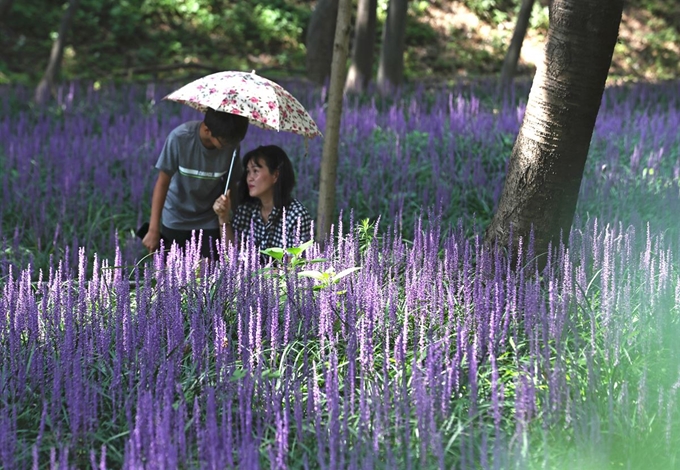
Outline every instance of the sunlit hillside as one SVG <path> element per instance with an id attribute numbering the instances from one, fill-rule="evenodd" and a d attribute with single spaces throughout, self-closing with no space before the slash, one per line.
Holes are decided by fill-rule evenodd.
<path id="1" fill-rule="evenodd" d="M 224 69 L 256 70 L 271 76 L 304 77 L 306 31 L 315 2 L 288 0 L 243 1 L 239 2 L 196 0 L 178 3 L 161 0 L 136 0 L 113 7 L 102 0 L 82 0 L 79 6 L 66 42 L 62 69 L 64 78 L 75 78 L 122 81 L 181 80 L 188 76 Z M 405 72 L 407 80 L 449 80 L 498 74 L 515 25 L 520 0 L 433 0 L 429 1 L 411 1 L 406 32 Z M 626 5 L 610 76 L 614 80 L 666 80 L 678 77 L 680 49 L 680 7 L 675 0 L 628 0 Z M 53 38 L 57 36 L 63 8 L 63 3 L 41 0 L 27 3 L 15 1 L 9 13 L 0 18 L 0 83 L 36 84 L 46 66 Z M 536 0 L 530 26 L 522 51 L 518 73 L 530 78 L 541 56 L 549 19 L 547 0 Z M 388 1 L 380 0 L 375 47 L 377 60 Z"/>

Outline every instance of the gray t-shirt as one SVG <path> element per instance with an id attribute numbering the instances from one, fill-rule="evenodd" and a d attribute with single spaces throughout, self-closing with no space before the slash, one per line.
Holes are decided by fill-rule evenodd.
<path id="1" fill-rule="evenodd" d="M 214 201 L 222 194 L 234 151 L 234 147 L 225 147 L 221 149 L 208 149 L 201 143 L 199 133 L 201 121 L 190 121 L 177 127 L 169 134 L 156 164 L 156 168 L 172 176 L 162 213 L 162 224 L 170 229 L 183 230 L 218 229 L 218 219 L 212 208 Z M 241 166 L 238 156 L 235 159 L 230 182 L 231 194 L 235 194 L 235 187 L 241 175 Z"/>

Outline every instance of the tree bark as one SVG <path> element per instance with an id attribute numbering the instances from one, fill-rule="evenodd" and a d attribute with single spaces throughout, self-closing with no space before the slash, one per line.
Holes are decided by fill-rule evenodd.
<path id="1" fill-rule="evenodd" d="M 511 231 L 514 245 L 520 236 L 527 241 L 533 227 L 536 254 L 546 253 L 550 242 L 558 242 L 561 235 L 566 238 L 571 228 L 588 151 L 616 41 L 623 8 L 623 0 L 554 0 L 543 62 L 539 66 L 531 88 L 524 118 L 512 152 L 504 186 L 497 210 L 484 236 L 487 243 L 497 242 L 502 246 L 509 246 Z"/>
<path id="2" fill-rule="evenodd" d="M 9 14 L 13 5 L 14 1 L 15 0 L 0 0 L 0 22 L 4 23 L 8 23 Z"/>
<path id="3" fill-rule="evenodd" d="M 503 96 L 512 83 L 516 72 L 518 62 L 521 52 L 522 45 L 527 31 L 534 3 L 534 0 L 522 0 L 521 8 L 519 12 L 515 29 L 511 41 L 510 45 L 506 54 L 502 68 L 499 86 L 499 95 Z"/>
<path id="4" fill-rule="evenodd" d="M 323 241 L 330 232 L 335 209 L 337 169 L 339 134 L 341 121 L 343 98 L 343 91 L 348 53 L 351 11 L 352 0 L 340 0 L 339 4 L 335 34 L 330 83 L 324 137 L 324 143 L 320 171 L 320 181 L 318 207 L 316 223 L 316 237 L 317 241 Z"/>
<path id="5" fill-rule="evenodd" d="M 62 17 L 57 38 L 53 43 L 47 68 L 42 78 L 35 91 L 35 102 L 39 105 L 45 104 L 53 93 L 54 83 L 59 73 L 63 56 L 63 52 L 66 44 L 66 38 L 70 29 L 80 0 L 70 0 L 67 8 Z"/>
<path id="6" fill-rule="evenodd" d="M 377 17 L 377 0 L 359 0 L 358 5 L 351 64 L 345 85 L 345 91 L 353 93 L 361 93 L 367 88 L 372 75 Z"/>
<path id="7" fill-rule="evenodd" d="M 338 13 L 338 0 L 319 0 L 311 16 L 306 37 L 306 64 L 307 78 L 316 84 L 323 85 L 331 72 L 331 64 L 333 53 L 333 44 Z"/>
<path id="8" fill-rule="evenodd" d="M 378 87 L 381 93 L 385 94 L 390 92 L 401 85 L 403 79 L 406 20 L 408 8 L 408 0 L 390 0 L 388 9 L 388 13 L 383 33 L 381 52 L 378 74 Z"/>

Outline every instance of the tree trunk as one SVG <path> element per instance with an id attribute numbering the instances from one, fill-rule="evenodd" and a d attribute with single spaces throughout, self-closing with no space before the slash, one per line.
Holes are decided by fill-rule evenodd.
<path id="1" fill-rule="evenodd" d="M 502 96 L 508 89 L 513 81 L 521 51 L 522 45 L 527 31 L 532 10 L 534 4 L 534 0 L 522 0 L 521 8 L 519 12 L 515 29 L 511 41 L 510 45 L 506 54 L 502 68 L 499 86 L 499 95 Z"/>
<path id="2" fill-rule="evenodd" d="M 347 77 L 345 88 L 345 92 L 359 93 L 364 91 L 367 87 L 372 76 L 377 15 L 377 0 L 359 0 L 357 14 L 353 47 L 352 52 L 352 62 Z"/>
<path id="3" fill-rule="evenodd" d="M 509 246 L 509 234 L 513 233 L 513 245 L 521 237 L 527 240 L 533 227 L 536 254 L 545 253 L 551 242 L 558 242 L 561 235 L 567 237 L 572 224 L 582 177 L 592 135 L 618 34 L 618 29 L 622 14 L 623 0 L 554 0 L 543 62 L 539 66 L 532 85 L 523 121 L 512 152 L 505 183 L 498 207 L 485 236 L 486 243 L 498 242 L 502 246 Z"/>
<path id="4" fill-rule="evenodd" d="M 9 14 L 13 5 L 14 1 L 15 0 L 0 0 L 0 22 L 4 23 L 8 23 Z"/>
<path id="5" fill-rule="evenodd" d="M 338 13 L 338 0 L 319 0 L 311 16 L 306 37 L 306 47 L 307 51 L 306 60 L 306 64 L 307 78 L 316 84 L 323 85 L 331 72 L 331 64 L 333 53 L 333 43 Z"/>
<path id="6" fill-rule="evenodd" d="M 53 92 L 54 84 L 60 70 L 67 35 L 72 23 L 77 8 L 80 0 L 70 0 L 67 8 L 62 17 L 57 38 L 53 43 L 47 68 L 42 78 L 35 91 L 35 102 L 39 105 L 45 104 L 49 99 Z"/>
<path id="7" fill-rule="evenodd" d="M 320 172 L 320 181 L 318 207 L 316 223 L 316 237 L 317 241 L 323 241 L 330 232 L 330 228 L 334 217 L 335 206 L 338 152 L 339 133 L 341 121 L 343 98 L 343 91 L 348 53 L 351 11 L 352 0 L 340 0 L 338 11 L 332 60 L 331 77 L 329 91 L 325 133 Z"/>
<path id="8" fill-rule="evenodd" d="M 404 60 L 404 48 L 408 0 L 390 0 L 389 4 L 387 17 L 383 33 L 381 52 L 378 74 L 378 87 L 381 93 L 389 93 L 401 85 L 403 76 Z"/>

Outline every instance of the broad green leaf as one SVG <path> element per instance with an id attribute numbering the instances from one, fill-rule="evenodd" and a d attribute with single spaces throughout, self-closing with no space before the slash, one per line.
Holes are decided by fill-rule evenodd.
<path id="1" fill-rule="evenodd" d="M 312 278 L 316 280 L 321 281 L 328 278 L 328 274 L 321 273 L 318 271 L 306 270 L 298 273 L 298 276 L 303 277 L 307 277 Z"/>
<path id="2" fill-rule="evenodd" d="M 339 273 L 335 274 L 332 278 L 334 282 L 338 281 L 342 278 L 356 271 L 362 269 L 359 267 L 352 267 L 344 270 Z"/>
<path id="3" fill-rule="evenodd" d="M 287 252 L 296 256 L 305 251 L 313 244 L 313 240 L 310 240 L 297 247 L 293 247 L 287 248 Z"/>
<path id="4" fill-rule="evenodd" d="M 285 253 L 283 249 L 281 248 L 275 247 L 271 247 L 273 248 L 268 248 L 264 250 L 261 250 L 261 253 L 268 255 L 274 258 L 280 262 L 283 258 Z"/>

